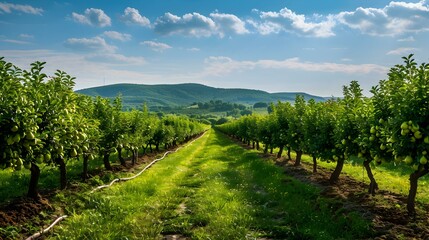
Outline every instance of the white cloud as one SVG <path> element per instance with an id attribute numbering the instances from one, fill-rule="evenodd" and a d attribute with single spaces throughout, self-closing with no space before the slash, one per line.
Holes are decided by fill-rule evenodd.
<path id="1" fill-rule="evenodd" d="M 216 25 L 217 31 L 222 37 L 226 34 L 244 34 L 249 33 L 245 26 L 245 22 L 236 16 L 231 14 L 217 13 L 211 13 L 210 16 L 215 23 Z"/>
<path id="2" fill-rule="evenodd" d="M 257 10 L 253 10 L 253 12 L 258 12 L 261 22 L 250 20 L 249 19 L 248 23 L 255 27 L 260 34 L 265 35 L 276 33 L 285 32 L 290 32 L 295 33 L 300 35 L 318 37 L 330 37 L 336 34 L 332 31 L 336 24 L 334 16 L 330 15 L 323 17 L 319 15 L 315 15 L 311 18 L 301 14 L 297 14 L 291 10 L 287 8 L 283 8 L 278 12 L 260 12 Z"/>
<path id="3" fill-rule="evenodd" d="M 111 53 L 101 53 L 97 54 L 92 54 L 85 56 L 85 59 L 95 62 L 103 63 L 107 63 L 121 65 L 141 65 L 146 64 L 146 60 L 142 57 L 137 57 L 125 56 L 121 54 Z"/>
<path id="4" fill-rule="evenodd" d="M 10 39 L 5 39 L 0 41 L 10 43 L 23 45 L 27 44 L 30 44 L 30 42 L 18 40 Z"/>
<path id="5" fill-rule="evenodd" d="M 339 13 L 336 17 L 340 23 L 344 24 L 351 28 L 359 30 L 365 34 L 377 36 L 393 36 L 408 33 L 414 33 L 424 31 L 429 31 L 429 7 L 424 0 L 416 3 L 398 2 L 393 1 L 383 8 L 366 8 L 358 7 L 355 11 Z"/>
<path id="6" fill-rule="evenodd" d="M 401 42 L 414 42 L 415 40 L 413 36 L 410 36 L 410 37 L 399 39 L 396 41 Z"/>
<path id="7" fill-rule="evenodd" d="M 27 39 L 32 39 L 35 37 L 33 35 L 27 34 L 20 34 L 19 37 Z"/>
<path id="8" fill-rule="evenodd" d="M 163 52 L 165 50 L 172 48 L 170 45 L 164 43 L 151 41 L 145 41 L 140 43 L 141 44 L 148 47 L 152 50 L 154 51 Z"/>
<path id="9" fill-rule="evenodd" d="M 92 38 L 70 38 L 66 40 L 65 45 L 67 47 L 74 50 L 88 52 L 101 52 L 114 53 L 116 49 L 116 47 L 108 44 L 106 42 L 103 38 L 99 37 L 94 37 Z"/>
<path id="10" fill-rule="evenodd" d="M 124 13 L 121 18 L 122 18 L 123 21 L 129 24 L 136 24 L 141 26 L 148 27 L 150 26 L 150 20 L 144 16 L 140 15 L 139 11 L 137 9 L 129 7 L 127 7 L 124 11 Z"/>
<path id="11" fill-rule="evenodd" d="M 280 60 L 268 60 L 246 61 L 237 61 L 227 57 L 219 56 L 221 57 L 211 57 L 205 60 L 206 67 L 205 70 L 205 74 L 210 75 L 220 76 L 238 71 L 239 72 L 256 69 L 256 68 L 267 69 L 285 69 L 300 70 L 310 72 L 320 72 L 337 73 L 356 74 L 379 73 L 386 73 L 388 69 L 386 67 L 374 64 L 344 64 L 328 62 L 316 63 L 317 62 L 302 61 L 298 58 L 291 58 L 279 61 Z"/>
<path id="12" fill-rule="evenodd" d="M 47 62 L 44 72 L 51 76 L 58 68 L 76 78 L 76 85 L 75 89 L 79 89 L 98 86 L 105 84 L 122 83 L 132 83 L 147 84 L 151 83 L 154 84 L 168 81 L 173 83 L 179 81 L 188 82 L 191 80 L 182 80 L 178 78 L 187 78 L 174 74 L 170 77 L 163 74 L 156 74 L 146 73 L 135 70 L 129 70 L 125 68 L 131 63 L 135 65 L 144 64 L 144 59 L 140 57 L 129 57 L 117 54 L 108 54 L 104 55 L 90 54 L 80 54 L 54 51 L 50 50 L 39 49 L 37 50 L 0 50 L 0 56 L 4 56 L 6 61 L 9 61 L 24 69 L 28 69 L 30 65 L 34 60 Z M 101 62 L 98 58 L 105 58 Z M 106 59 L 108 57 L 113 59 Z"/>
<path id="13" fill-rule="evenodd" d="M 181 17 L 170 13 L 166 13 L 162 16 L 157 18 L 154 24 L 154 30 L 159 33 L 165 35 L 179 35 L 199 37 L 209 37 L 215 35 L 222 37 L 226 35 L 241 34 L 245 34 L 250 32 L 246 28 L 246 23 L 236 16 L 232 14 L 218 13 L 219 12 L 211 13 L 209 17 L 195 12 L 186 14 Z"/>
<path id="14" fill-rule="evenodd" d="M 121 33 L 114 31 L 106 31 L 102 34 L 105 36 L 115 40 L 123 41 L 123 42 L 131 40 L 131 35 L 129 34 Z"/>
<path id="15" fill-rule="evenodd" d="M 189 51 L 196 52 L 201 50 L 198 48 L 190 48 L 186 49 Z"/>
<path id="16" fill-rule="evenodd" d="M 80 23 L 93 26 L 103 27 L 110 26 L 111 24 L 111 20 L 109 16 L 105 14 L 103 10 L 99 9 L 91 8 L 89 8 L 85 10 L 84 14 L 80 14 L 73 12 L 72 15 L 73 20 L 79 23 Z"/>
<path id="17" fill-rule="evenodd" d="M 25 13 L 29 14 L 38 15 L 42 15 L 43 11 L 43 9 L 41 8 L 36 8 L 29 5 L 13 4 L 12 3 L 0 2 L 0 14 L 7 13 L 12 13 L 12 11 L 16 11 Z"/>
<path id="18" fill-rule="evenodd" d="M 208 37 L 212 35 L 216 32 L 216 25 L 214 21 L 210 18 L 202 15 L 198 13 L 190 13 L 186 14 L 181 17 L 174 15 L 170 13 L 166 13 L 162 16 L 157 18 L 154 24 L 155 31 L 161 34 L 166 35 L 176 35 L 174 34 L 182 35 L 200 37 Z"/>
<path id="19" fill-rule="evenodd" d="M 413 48 L 398 48 L 393 50 L 392 50 L 386 53 L 386 55 L 407 55 L 413 53 L 417 50 L 419 49 Z"/>

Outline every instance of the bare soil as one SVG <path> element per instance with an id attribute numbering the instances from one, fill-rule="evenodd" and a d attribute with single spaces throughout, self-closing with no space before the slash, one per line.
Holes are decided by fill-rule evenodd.
<path id="1" fill-rule="evenodd" d="M 277 159 L 276 164 L 283 167 L 285 174 L 293 177 L 303 182 L 316 186 L 321 189 L 321 195 L 328 198 L 335 200 L 332 207 L 334 211 L 356 211 L 362 214 L 362 216 L 372 222 L 372 230 L 375 234 L 374 239 L 429 239 L 429 205 L 417 204 L 417 217 L 414 219 L 409 217 L 406 210 L 406 196 L 394 193 L 384 190 L 379 190 L 375 196 L 368 193 L 368 185 L 350 177 L 343 173 L 341 175 L 339 181 L 334 184 L 330 184 L 328 180 L 333 170 L 328 169 L 318 166 L 316 174 L 312 172 L 313 168 L 312 164 L 303 162 L 301 166 L 294 166 L 294 161 L 286 161 L 283 159 Z"/>
<path id="2" fill-rule="evenodd" d="M 29 236 L 42 229 L 48 226 L 63 213 L 61 209 L 55 209 L 49 201 L 60 191 L 52 189 L 50 190 L 41 190 L 38 199 L 34 199 L 25 197 L 20 197 L 12 200 L 6 204 L 0 205 L 0 239 L 15 239 Z M 135 165 L 132 165 L 129 158 L 127 158 L 127 166 L 117 165 L 113 165 L 113 171 L 106 171 L 103 169 L 93 169 L 89 171 L 89 179 L 95 176 L 99 176 L 101 177 L 109 172 L 134 172 L 142 165 L 146 164 L 155 159 L 158 153 L 149 153 L 138 157 Z M 70 181 L 66 189 L 76 192 L 83 191 L 79 186 Z M 11 227 L 15 232 L 11 234 Z"/>

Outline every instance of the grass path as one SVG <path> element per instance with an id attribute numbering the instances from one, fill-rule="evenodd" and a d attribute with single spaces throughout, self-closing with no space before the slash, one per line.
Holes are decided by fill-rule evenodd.
<path id="1" fill-rule="evenodd" d="M 118 184 L 110 188 L 90 195 L 84 194 L 76 199 L 66 199 L 70 204 L 67 210 L 71 217 L 58 226 L 50 237 L 56 239 L 340 239 L 356 239 L 369 237 L 369 223 L 361 218 L 357 213 L 340 211 L 332 208 L 331 200 L 320 197 L 317 189 L 286 176 L 279 167 L 260 158 L 257 153 L 248 151 L 233 143 L 223 135 L 211 130 L 207 134 L 189 146 L 165 158 L 135 180 Z"/>

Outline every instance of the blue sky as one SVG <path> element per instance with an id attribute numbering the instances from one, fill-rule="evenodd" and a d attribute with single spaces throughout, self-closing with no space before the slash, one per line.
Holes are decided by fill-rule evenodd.
<path id="1" fill-rule="evenodd" d="M 429 62 L 429 1 L 339 0 L 282 0 L 263 1 L 259 0 L 168 0 L 146 1 L 110 0 L 60 1 L 0 1 L 0 56 L 25 69 L 34 61 L 46 61 L 46 71 L 51 74 L 58 68 L 76 77 L 76 89 L 116 83 L 166 84 L 194 82 L 216 87 L 260 89 L 271 92 L 289 92 L 296 91 L 325 96 L 341 96 L 342 86 L 357 79 L 367 94 L 371 86 L 376 85 L 380 79 L 384 79 L 390 67 L 402 62 L 401 57 L 414 52 L 417 62 Z"/>

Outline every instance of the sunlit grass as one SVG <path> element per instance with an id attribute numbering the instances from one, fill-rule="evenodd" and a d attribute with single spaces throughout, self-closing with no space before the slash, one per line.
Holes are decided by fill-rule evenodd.
<path id="1" fill-rule="evenodd" d="M 355 239 L 369 236 L 369 224 L 355 213 L 346 213 L 333 210 L 331 200 L 319 196 L 319 191 L 314 187 L 304 184 L 286 176 L 280 168 L 260 158 L 256 152 L 250 152 L 233 143 L 221 134 L 211 130 L 202 139 L 159 162 L 137 179 L 129 182 L 121 183 L 92 195 L 82 195 L 78 196 L 80 204 L 76 204 L 76 199 L 69 198 L 63 199 L 71 205 L 68 213 L 72 215 L 58 227 L 52 237 L 59 239 L 161 239 L 166 235 L 179 235 L 195 239 L 255 239 L 259 238 L 286 239 Z"/>

